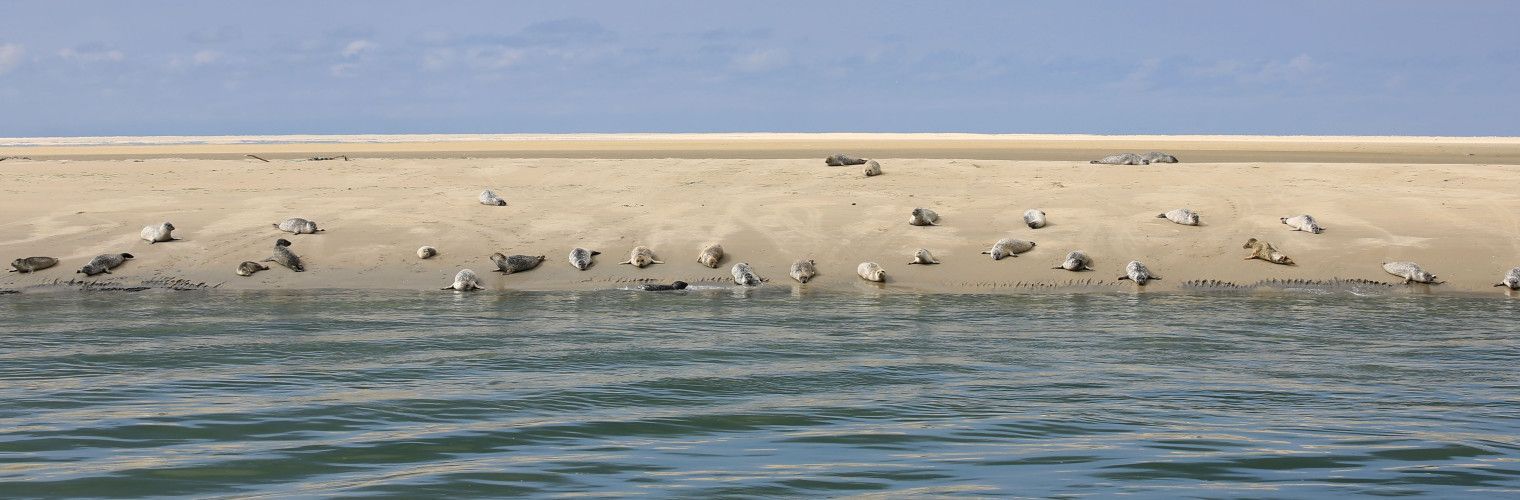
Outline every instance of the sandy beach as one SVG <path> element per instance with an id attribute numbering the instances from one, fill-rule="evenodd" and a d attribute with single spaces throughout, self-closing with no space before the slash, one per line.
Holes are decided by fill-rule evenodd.
<path id="1" fill-rule="evenodd" d="M 58 257 L 61 265 L 35 274 L 6 273 L 0 288 L 14 289 L 82 277 L 73 272 L 96 254 L 127 251 L 137 257 L 104 278 L 126 281 L 173 277 L 238 289 L 319 288 L 437 289 L 462 267 L 484 274 L 489 288 L 503 290 L 604 289 L 647 281 L 728 284 L 728 266 L 746 261 L 773 285 L 794 286 L 785 271 L 796 258 L 815 259 L 821 274 L 807 289 L 971 293 L 1026 290 L 1031 283 L 1070 289 L 1128 290 L 1134 285 L 1115 281 L 1128 260 L 1141 260 L 1163 278 L 1146 290 L 1174 290 L 1187 280 L 1366 279 L 1393 283 L 1380 262 L 1414 260 L 1447 282 L 1419 291 L 1500 293 L 1492 286 L 1520 257 L 1520 138 L 1355 138 L 1016 136 L 865 134 L 719 134 L 605 136 L 254 138 L 149 141 L 141 138 L 78 140 L 2 139 L 0 164 L 0 254 L 5 260 L 36 255 Z M 246 279 L 232 274 L 239 262 L 264 259 L 281 236 L 291 240 L 309 268 L 300 274 L 276 267 Z M 1087 161 L 1107 153 L 1152 150 L 1175 153 L 1183 163 L 1142 166 L 1090 165 Z M 507 277 L 490 272 L 492 252 L 548 256 L 543 267 Z M 1243 241 L 1254 236 L 1272 243 L 1299 263 L 1291 267 L 1244 259 Z M 866 179 L 858 167 L 825 167 L 821 158 L 838 151 L 879 160 L 886 175 Z M 979 253 L 1004 236 L 1033 240 L 1036 250 L 997 263 Z M 143 225 L 172 221 L 180 241 L 150 245 L 137 237 Z M 1093 255 L 1097 271 L 1080 273 L 1050 269 L 1074 248 Z M 293 237 L 270 226 L 287 217 L 311 218 L 327 231 Z M 642 269 L 618 264 L 636 244 L 650 246 L 665 263 Z M 1278 217 L 1312 213 L 1327 229 L 1322 235 L 1291 231 Z M 593 268 L 583 272 L 570 267 L 565 256 L 576 245 L 601 251 Z M 853 271 L 862 260 L 882 263 L 889 275 L 885 286 L 861 281 Z M 719 242 L 729 251 L 719 270 L 695 262 L 701 245 Z M 1154 216 L 1183 206 L 1202 214 L 1201 227 L 1180 226 Z M 944 217 L 938 227 L 910 227 L 905 220 L 915 207 L 931 208 Z M 1048 212 L 1049 227 L 1025 228 L 1020 215 L 1030 207 Z M 916 248 L 928 248 L 944 262 L 936 266 L 906 265 Z M 492 189 L 509 201 L 504 208 L 477 204 L 482 189 Z M 413 253 L 422 244 L 438 247 L 440 256 L 420 261 Z M 350 160 L 306 161 L 307 157 L 337 155 Z"/>

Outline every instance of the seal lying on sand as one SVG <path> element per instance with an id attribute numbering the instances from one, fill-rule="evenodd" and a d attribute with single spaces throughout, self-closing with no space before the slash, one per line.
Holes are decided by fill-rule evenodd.
<path id="1" fill-rule="evenodd" d="M 664 291 L 683 290 L 687 288 L 688 284 L 683 281 L 675 281 L 669 285 L 661 284 L 648 284 L 640 285 L 639 289 L 643 291 Z"/>
<path id="2" fill-rule="evenodd" d="M 1156 218 L 1163 218 L 1175 223 L 1183 225 L 1197 226 L 1200 222 L 1199 215 L 1187 208 L 1179 208 L 1157 215 Z"/>
<path id="3" fill-rule="evenodd" d="M 497 272 L 509 274 L 528 271 L 535 268 L 545 260 L 545 256 L 541 255 L 537 256 L 519 255 L 506 256 L 500 253 L 493 253 L 489 258 L 497 265 Z"/>
<path id="4" fill-rule="evenodd" d="M 1146 165 L 1150 163 L 1139 155 L 1131 153 L 1123 153 L 1104 157 L 1103 159 L 1090 161 L 1091 164 L 1127 165 Z"/>
<path id="5" fill-rule="evenodd" d="M 175 228 L 172 224 L 168 222 L 161 223 L 163 224 L 146 226 L 140 231 L 140 238 L 147 241 L 151 244 L 158 242 L 163 242 L 175 240 L 176 238 L 172 237 L 171 233 Z"/>
<path id="6" fill-rule="evenodd" d="M 117 254 L 103 254 L 95 257 L 86 265 L 76 272 L 92 276 L 103 273 L 110 274 L 110 270 L 121 265 L 128 259 L 132 259 L 134 256 L 128 253 L 121 253 Z"/>
<path id="7" fill-rule="evenodd" d="M 1148 163 L 1178 163 L 1178 159 L 1174 156 L 1166 153 L 1152 151 L 1139 156 Z"/>
<path id="8" fill-rule="evenodd" d="M 1052 269 L 1063 269 L 1071 271 L 1092 271 L 1092 259 L 1084 252 L 1080 250 L 1073 250 L 1067 254 L 1065 258 L 1061 264 Z"/>
<path id="9" fill-rule="evenodd" d="M 1036 246 L 1035 242 L 1012 238 L 1006 238 L 995 242 L 991 249 L 980 253 L 991 255 L 994 260 L 1000 260 L 1005 257 L 1017 257 L 1017 254 L 1026 252 L 1031 250 Z"/>
<path id="10" fill-rule="evenodd" d="M 1296 265 L 1289 257 L 1277 250 L 1274 246 L 1267 242 L 1258 240 L 1257 238 L 1250 238 L 1243 246 L 1243 248 L 1252 250 L 1251 254 L 1243 260 L 1259 259 L 1278 264 L 1287 265 Z"/>
<path id="11" fill-rule="evenodd" d="M 738 263 L 731 268 L 731 272 L 736 284 L 747 286 L 756 286 L 760 284 L 762 280 L 755 274 L 748 263 Z"/>
<path id="12" fill-rule="evenodd" d="M 915 252 L 913 260 L 907 264 L 920 264 L 927 265 L 938 264 L 941 262 L 933 256 L 927 249 L 921 248 Z"/>
<path id="13" fill-rule="evenodd" d="M 269 268 L 257 262 L 249 261 L 245 261 L 238 266 L 236 273 L 237 275 L 246 277 L 250 276 L 259 271 L 266 270 Z"/>
<path id="14" fill-rule="evenodd" d="M 713 244 L 705 247 L 700 251 L 696 261 L 707 267 L 716 269 L 725 252 L 720 244 Z"/>
<path id="15" fill-rule="evenodd" d="M 492 191 L 488 189 L 480 193 L 478 197 L 479 203 L 483 205 L 496 206 L 504 206 L 508 203 Z"/>
<path id="16" fill-rule="evenodd" d="M 1145 265 L 1138 261 L 1131 261 L 1126 266 L 1126 275 L 1116 278 L 1119 280 L 1132 280 L 1138 285 L 1143 286 L 1150 280 L 1159 280 L 1163 278 L 1153 275 Z"/>
<path id="17" fill-rule="evenodd" d="M 863 262 L 857 266 L 857 273 L 863 280 L 874 282 L 885 282 L 886 271 L 878 264 L 874 262 Z"/>
<path id="18" fill-rule="evenodd" d="M 482 289 L 484 288 L 481 282 L 474 271 L 469 269 L 465 269 L 458 272 L 455 277 L 452 285 L 441 289 L 442 290 L 452 290 L 464 292 Z"/>
<path id="19" fill-rule="evenodd" d="M 868 160 L 856 158 L 842 154 L 835 154 L 826 158 L 825 162 L 827 166 L 840 166 L 859 165 L 867 163 Z"/>
<path id="20" fill-rule="evenodd" d="M 291 218 L 272 225 L 282 231 L 289 232 L 295 234 L 312 234 L 326 230 L 318 229 L 316 224 L 312 221 L 302 218 Z"/>
<path id="21" fill-rule="evenodd" d="M 789 274 L 792 278 L 801 283 L 807 283 L 817 275 L 816 265 L 814 260 L 798 260 L 791 265 Z"/>
<path id="22" fill-rule="evenodd" d="M 438 254 L 437 250 L 433 247 L 429 246 L 421 246 L 417 251 L 417 256 L 421 259 L 428 259 L 437 255 Z"/>
<path id="23" fill-rule="evenodd" d="M 618 264 L 625 264 L 634 265 L 635 267 L 642 268 L 652 264 L 662 264 L 665 262 L 656 260 L 654 255 L 651 249 L 645 246 L 636 246 L 630 251 L 629 260 Z"/>
<path id="24" fill-rule="evenodd" d="M 1323 229 L 1311 215 L 1304 214 L 1296 216 L 1280 218 L 1280 221 L 1297 231 L 1304 231 L 1316 234 L 1322 233 Z"/>
<path id="25" fill-rule="evenodd" d="M 288 248 L 292 243 L 288 240 L 281 238 L 275 244 L 272 256 L 260 262 L 275 262 L 296 272 L 304 272 L 304 267 L 300 258 Z"/>
<path id="26" fill-rule="evenodd" d="M 7 272 L 14 272 L 29 273 L 49 268 L 58 264 L 58 260 L 51 257 L 40 256 L 36 257 L 19 258 L 14 260 L 10 265 L 14 268 Z"/>
<path id="27" fill-rule="evenodd" d="M 1414 262 L 1402 261 L 1396 262 L 1387 262 L 1383 263 L 1383 269 L 1388 273 L 1403 278 L 1405 284 L 1415 283 L 1434 284 L 1445 283 L 1442 281 L 1438 281 L 1436 276 L 1425 271 L 1418 265 Z"/>
<path id="28" fill-rule="evenodd" d="M 881 175 L 882 171 L 879 163 L 875 160 L 871 160 L 866 163 L 863 172 L 866 177 Z"/>
<path id="29" fill-rule="evenodd" d="M 1028 227 L 1032 229 L 1036 229 L 1044 227 L 1047 223 L 1046 215 L 1043 211 L 1036 209 L 1030 209 L 1025 212 L 1023 216 L 1023 220 Z"/>
<path id="30" fill-rule="evenodd" d="M 1506 287 L 1512 290 L 1520 290 L 1520 266 L 1509 270 L 1500 282 L 1494 285 L 1497 287 Z"/>
<path id="31" fill-rule="evenodd" d="M 600 255 L 600 251 L 589 250 L 584 248 L 576 247 L 568 254 L 568 260 L 573 266 L 582 271 L 586 270 L 593 265 L 592 256 Z"/>
<path id="32" fill-rule="evenodd" d="M 916 208 L 912 211 L 908 224 L 916 226 L 925 226 L 936 225 L 939 218 L 936 212 L 928 209 L 920 208 Z"/>

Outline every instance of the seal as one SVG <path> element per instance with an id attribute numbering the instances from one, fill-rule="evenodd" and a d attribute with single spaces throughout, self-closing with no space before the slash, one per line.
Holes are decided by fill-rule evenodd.
<path id="1" fill-rule="evenodd" d="M 859 165 L 867 163 L 868 160 L 856 158 L 842 154 L 835 154 L 825 158 L 825 164 L 828 166 L 842 166 Z"/>
<path id="2" fill-rule="evenodd" d="M 158 242 L 164 242 L 176 240 L 177 238 L 172 237 L 171 233 L 175 228 L 172 224 L 168 222 L 161 223 L 163 224 L 146 226 L 140 231 L 140 238 L 147 241 L 151 244 Z"/>
<path id="3" fill-rule="evenodd" d="M 269 268 L 257 262 L 249 261 L 245 261 L 239 265 L 236 274 L 245 277 L 250 276 L 259 271 L 266 270 Z"/>
<path id="4" fill-rule="evenodd" d="M 634 265 L 635 267 L 642 268 L 652 264 L 662 264 L 665 262 L 656 260 L 652 250 L 645 246 L 636 246 L 630 252 L 628 261 L 618 263 L 625 264 Z"/>
<path id="5" fill-rule="evenodd" d="M 1150 163 L 1141 156 L 1131 153 L 1124 153 L 1105 157 L 1099 160 L 1090 161 L 1091 164 L 1126 165 L 1146 165 Z"/>
<path id="6" fill-rule="evenodd" d="M 1414 262 L 1402 261 L 1395 262 L 1385 262 L 1382 266 L 1385 272 L 1405 279 L 1404 284 L 1416 283 L 1431 284 L 1437 284 L 1444 283 L 1444 281 L 1438 281 L 1436 276 L 1425 271 L 1418 265 Z"/>
<path id="7" fill-rule="evenodd" d="M 474 271 L 469 269 L 463 269 L 455 275 L 452 286 L 441 288 L 441 290 L 451 290 L 465 292 L 483 289 L 484 287 Z"/>
<path id="8" fill-rule="evenodd" d="M 272 256 L 260 262 L 274 262 L 290 269 L 296 272 L 304 272 L 304 267 L 300 258 L 288 248 L 293 243 L 283 238 L 276 241 Z"/>
<path id="9" fill-rule="evenodd" d="M 716 269 L 725 252 L 720 244 L 711 244 L 702 249 L 697 257 L 698 262 L 707 267 Z"/>
<path id="10" fill-rule="evenodd" d="M 792 264 L 789 271 L 789 275 L 795 280 L 801 283 L 806 284 L 817 275 L 816 265 L 815 260 L 798 260 Z"/>
<path id="11" fill-rule="evenodd" d="M 1026 225 L 1032 229 L 1037 229 L 1046 226 L 1047 221 L 1045 212 L 1037 209 L 1029 209 L 1023 215 L 1023 219 Z"/>
<path id="12" fill-rule="evenodd" d="M 1070 271 L 1089 271 L 1093 270 L 1091 266 L 1092 260 L 1086 253 L 1080 250 L 1073 250 L 1067 254 L 1065 258 L 1061 264 L 1052 269 L 1064 269 Z"/>
<path id="13" fill-rule="evenodd" d="M 915 208 L 912 212 L 908 224 L 916 226 L 923 226 L 938 225 L 939 216 L 932 210 L 921 208 Z"/>
<path id="14" fill-rule="evenodd" d="M 1505 287 L 1511 290 L 1520 290 L 1520 266 L 1509 270 L 1500 282 L 1494 285 L 1496 287 Z"/>
<path id="15" fill-rule="evenodd" d="M 418 249 L 416 253 L 419 259 L 428 259 L 437 255 L 438 251 L 434 247 L 428 246 L 423 246 Z"/>
<path id="16" fill-rule="evenodd" d="M 117 254 L 104 254 L 96 256 L 86 265 L 76 272 L 92 276 L 103 273 L 110 274 L 110 270 L 121 265 L 128 259 L 134 258 L 134 256 L 128 253 L 121 253 Z"/>
<path id="17" fill-rule="evenodd" d="M 648 284 L 640 285 L 638 288 L 643 291 L 665 291 L 684 290 L 689 286 L 686 282 L 677 280 L 668 285 L 660 284 Z"/>
<path id="18" fill-rule="evenodd" d="M 1198 214 L 1186 208 L 1179 208 L 1157 215 L 1156 218 L 1163 218 L 1175 223 L 1183 225 L 1196 226 L 1200 224 L 1200 219 Z"/>
<path id="19" fill-rule="evenodd" d="M 289 232 L 295 234 L 312 234 L 326 230 L 318 229 L 315 222 L 302 218 L 291 218 L 272 225 L 282 231 Z"/>
<path id="20" fill-rule="evenodd" d="M 747 286 L 756 286 L 760 284 L 762 280 L 755 274 L 748 263 L 741 262 L 734 265 L 730 270 L 736 284 Z"/>
<path id="21" fill-rule="evenodd" d="M 874 262 L 863 262 L 857 266 L 857 273 L 863 280 L 874 282 L 884 282 L 886 278 L 886 272 L 880 265 Z"/>
<path id="22" fill-rule="evenodd" d="M 7 272 L 31 273 L 52 267 L 58 264 L 58 260 L 56 258 L 41 256 L 36 257 L 18 258 L 11 263 L 13 269 Z"/>
<path id="23" fill-rule="evenodd" d="M 1243 246 L 1243 248 L 1252 250 L 1251 254 L 1243 260 L 1259 259 L 1267 261 L 1272 263 L 1286 265 L 1296 265 L 1289 257 L 1277 250 L 1274 246 L 1267 242 L 1259 240 L 1256 238 L 1250 238 Z"/>
<path id="24" fill-rule="evenodd" d="M 879 163 L 874 160 L 867 161 L 863 170 L 865 176 L 868 177 L 881 175 L 882 171 Z"/>
<path id="25" fill-rule="evenodd" d="M 916 264 L 923 264 L 925 265 L 938 264 L 941 262 L 933 256 L 926 248 L 920 248 L 915 252 L 913 260 L 908 263 L 909 265 Z"/>
<path id="26" fill-rule="evenodd" d="M 1166 153 L 1152 151 L 1140 155 L 1141 159 L 1149 163 L 1178 163 L 1178 159 L 1174 156 Z"/>
<path id="27" fill-rule="evenodd" d="M 510 274 L 532 270 L 545 260 L 545 256 L 541 255 L 537 256 L 519 255 L 506 256 L 500 253 L 493 253 L 489 258 L 497 265 L 497 272 L 501 272 L 505 274 Z"/>
<path id="28" fill-rule="evenodd" d="M 1150 280 L 1159 280 L 1163 278 L 1153 275 L 1145 265 L 1138 261 L 1130 261 L 1126 266 L 1126 275 L 1118 277 L 1117 280 L 1132 280 L 1138 285 L 1143 286 Z"/>
<path id="29" fill-rule="evenodd" d="M 498 196 L 499 195 L 488 189 L 480 192 L 478 199 L 480 204 L 492 206 L 503 206 L 507 205 L 506 201 Z"/>
<path id="30" fill-rule="evenodd" d="M 1311 215 L 1305 214 L 1296 216 L 1280 218 L 1280 221 L 1296 231 L 1305 231 L 1314 234 L 1322 233 L 1323 229 Z"/>
<path id="31" fill-rule="evenodd" d="M 1017 257 L 1017 254 L 1026 252 L 1032 250 L 1036 244 L 1035 242 L 1012 238 L 1006 238 L 996 241 L 989 251 L 985 251 L 980 253 L 991 255 L 994 260 L 1000 260 L 1005 257 Z"/>
<path id="32" fill-rule="evenodd" d="M 576 247 L 569 252 L 568 259 L 571 265 L 582 271 L 586 270 L 593 265 L 592 257 L 600 254 L 600 252 L 579 247 Z"/>

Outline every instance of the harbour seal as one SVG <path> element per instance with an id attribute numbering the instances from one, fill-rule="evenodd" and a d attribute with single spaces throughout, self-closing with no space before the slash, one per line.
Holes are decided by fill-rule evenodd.
<path id="1" fill-rule="evenodd" d="M 756 286 L 760 284 L 762 280 L 755 274 L 748 263 L 741 262 L 734 265 L 730 270 L 736 284 L 747 286 Z"/>
<path id="2" fill-rule="evenodd" d="M 1505 287 L 1511 290 L 1520 290 L 1520 266 L 1509 270 L 1500 282 L 1494 285 L 1496 287 Z"/>
<path id="3" fill-rule="evenodd" d="M 18 258 L 11 263 L 13 269 L 7 272 L 31 273 L 55 266 L 59 262 L 56 258 L 41 256 L 36 257 Z"/>
<path id="4" fill-rule="evenodd" d="M 801 283 L 806 284 L 817 275 L 816 264 L 814 260 L 798 260 L 791 265 L 789 275 L 795 280 Z"/>
<path id="5" fill-rule="evenodd" d="M 417 251 L 417 256 L 421 259 L 428 259 L 437 255 L 438 251 L 434 247 L 428 246 L 421 246 Z"/>
<path id="6" fill-rule="evenodd" d="M 282 231 L 289 232 L 295 234 L 313 234 L 317 232 L 326 231 L 317 228 L 317 224 L 312 221 L 302 218 L 290 218 L 272 225 Z"/>
<path id="7" fill-rule="evenodd" d="M 868 160 L 856 158 L 842 154 L 835 154 L 826 158 L 825 162 L 827 166 L 843 166 L 858 165 L 867 163 Z"/>
<path id="8" fill-rule="evenodd" d="M 117 254 L 104 254 L 96 256 L 83 267 L 75 272 L 92 276 L 103 273 L 110 274 L 110 270 L 121 265 L 128 259 L 132 259 L 134 256 L 128 253 L 121 253 Z"/>
<path id="9" fill-rule="evenodd" d="M 937 225 L 939 218 L 938 214 L 930 209 L 916 208 L 911 213 L 909 223 L 910 225 L 919 226 L 926 226 Z"/>
<path id="10" fill-rule="evenodd" d="M 579 247 L 575 247 L 568 255 L 568 259 L 571 264 L 579 270 L 584 271 L 593 265 L 592 257 L 600 254 L 600 252 Z"/>
<path id="11" fill-rule="evenodd" d="M 866 161 L 863 171 L 866 177 L 881 175 L 882 171 L 879 163 L 874 160 Z"/>
<path id="12" fill-rule="evenodd" d="M 1043 211 L 1036 209 L 1029 209 L 1023 215 L 1023 219 L 1026 225 L 1032 229 L 1036 229 L 1044 227 L 1047 223 L 1046 215 Z"/>
<path id="13" fill-rule="evenodd" d="M 1305 231 L 1314 234 L 1322 233 L 1323 229 L 1311 215 L 1305 214 L 1296 216 L 1280 218 L 1280 221 L 1296 231 Z"/>
<path id="14" fill-rule="evenodd" d="M 1198 214 L 1186 208 L 1179 208 L 1158 215 L 1155 217 L 1166 219 L 1177 224 L 1195 226 L 1200 225 L 1200 219 Z"/>
<path id="15" fill-rule="evenodd" d="M 683 290 L 688 287 L 688 283 L 678 280 L 668 285 L 662 284 L 648 284 L 640 285 L 639 289 L 643 291 L 666 291 Z"/>
<path id="16" fill-rule="evenodd" d="M 1403 278 L 1405 284 L 1415 283 L 1434 284 L 1444 283 L 1444 281 L 1438 281 L 1436 276 L 1425 271 L 1418 265 L 1414 262 L 1402 261 L 1396 262 L 1385 262 L 1382 266 L 1386 273 Z"/>
<path id="17" fill-rule="evenodd" d="M 304 267 L 300 258 L 289 249 L 291 242 L 283 238 L 276 241 L 271 257 L 265 259 L 260 262 L 274 262 L 290 269 L 296 272 L 304 272 Z"/>
<path id="18" fill-rule="evenodd" d="M 1062 263 L 1052 269 L 1064 269 L 1070 271 L 1089 271 L 1093 270 L 1091 266 L 1092 260 L 1086 253 L 1080 250 L 1073 250 L 1068 253 Z"/>
<path id="19" fill-rule="evenodd" d="M 1178 163 L 1178 159 L 1174 156 L 1166 153 L 1153 151 L 1140 155 L 1141 159 L 1144 160 L 1148 163 Z"/>
<path id="20" fill-rule="evenodd" d="M 913 260 L 908 263 L 909 265 L 916 264 L 923 264 L 925 265 L 938 264 L 941 262 L 933 256 L 926 248 L 920 248 L 915 252 Z"/>
<path id="21" fill-rule="evenodd" d="M 442 290 L 451 290 L 465 292 L 482 289 L 484 288 L 481 282 L 474 271 L 469 269 L 463 269 L 455 275 L 452 285 L 441 289 Z"/>
<path id="22" fill-rule="evenodd" d="M 1150 280 L 1159 280 L 1163 278 L 1153 275 L 1145 265 L 1138 261 L 1130 261 L 1126 266 L 1126 274 L 1117 278 L 1119 280 L 1132 280 L 1138 285 L 1143 286 Z"/>
<path id="23" fill-rule="evenodd" d="M 246 277 L 250 276 L 259 271 L 266 270 L 269 268 L 257 262 L 250 261 L 246 261 L 240 264 L 236 272 L 237 275 Z"/>
<path id="24" fill-rule="evenodd" d="M 1128 165 L 1146 165 L 1150 163 L 1139 155 L 1131 153 L 1124 153 L 1105 157 L 1099 160 L 1090 161 L 1091 164 Z"/>
<path id="25" fill-rule="evenodd" d="M 492 206 L 503 206 L 507 205 L 506 201 L 498 196 L 499 195 L 488 189 L 480 192 L 478 199 L 480 204 Z"/>
<path id="26" fill-rule="evenodd" d="M 656 260 L 654 255 L 651 249 L 645 246 L 636 246 L 630 252 L 628 261 L 621 262 L 618 264 L 625 264 L 634 265 L 635 267 L 642 268 L 652 264 L 662 264 L 665 262 Z"/>
<path id="27" fill-rule="evenodd" d="M 719 261 L 723 258 L 724 251 L 721 245 L 717 244 L 712 244 L 703 248 L 699 253 L 696 261 L 707 267 L 716 269 L 719 265 Z"/>
<path id="28" fill-rule="evenodd" d="M 874 262 L 863 262 L 857 266 L 857 273 L 863 280 L 874 282 L 884 282 L 886 277 L 886 272 L 880 265 Z"/>
<path id="29" fill-rule="evenodd" d="M 532 270 L 545 260 L 545 256 L 541 255 L 537 256 L 519 255 L 506 256 L 500 253 L 493 253 L 489 258 L 494 262 L 497 267 L 497 272 L 501 272 L 505 274 L 510 274 Z"/>
<path id="30" fill-rule="evenodd" d="M 1267 242 L 1259 240 L 1256 238 L 1250 238 L 1243 246 L 1243 248 L 1252 250 L 1251 254 L 1243 260 L 1259 259 L 1267 261 L 1272 263 L 1286 265 L 1296 265 L 1289 257 L 1277 250 L 1274 246 Z"/>
<path id="31" fill-rule="evenodd" d="M 151 244 L 158 242 L 165 242 L 178 239 L 171 236 L 171 233 L 175 228 L 170 222 L 164 222 L 158 225 L 145 226 L 140 233 L 140 238 L 147 241 Z"/>
<path id="32" fill-rule="evenodd" d="M 1017 254 L 1026 252 L 1032 250 L 1036 244 L 1035 242 L 1012 238 L 1006 238 L 996 241 L 989 251 L 985 251 L 980 253 L 990 255 L 995 260 L 1000 260 L 1005 257 L 1017 257 Z"/>

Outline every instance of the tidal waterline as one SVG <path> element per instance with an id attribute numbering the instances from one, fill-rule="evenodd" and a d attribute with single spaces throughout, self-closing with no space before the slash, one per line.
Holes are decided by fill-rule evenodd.
<path id="1" fill-rule="evenodd" d="M 722 290 L 680 292 L 424 293 L 389 291 L 48 293 L 0 296 L 0 491 L 6 496 L 97 496 L 263 494 L 500 495 L 504 494 L 805 495 L 897 494 L 1048 495 L 1143 493 L 1170 496 L 1297 496 L 1331 493 L 1490 495 L 1520 492 L 1520 301 L 1498 297 L 1160 294 L 892 295 L 794 295 L 778 287 L 747 293 Z"/>

